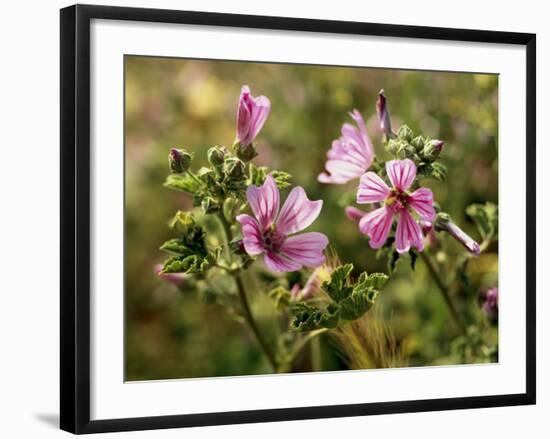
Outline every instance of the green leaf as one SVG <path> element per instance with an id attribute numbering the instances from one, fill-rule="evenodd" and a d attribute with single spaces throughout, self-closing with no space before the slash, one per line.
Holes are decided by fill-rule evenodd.
<path id="1" fill-rule="evenodd" d="M 170 223 L 171 228 L 182 236 L 182 241 L 188 246 L 193 249 L 205 249 L 204 240 L 204 235 L 205 233 L 202 227 L 196 223 L 194 215 L 190 212 L 178 211 Z"/>
<path id="2" fill-rule="evenodd" d="M 275 181 L 277 186 L 279 189 L 283 189 L 290 186 L 291 185 L 290 181 L 292 178 L 291 174 L 287 173 L 288 172 L 275 170 L 271 172 L 271 173 Z"/>
<path id="3" fill-rule="evenodd" d="M 475 224 L 480 234 L 484 240 L 489 240 L 496 236 L 498 232 L 498 206 L 490 202 L 483 204 L 471 204 L 466 210 L 467 215 L 470 217 Z"/>
<path id="4" fill-rule="evenodd" d="M 358 319 L 360 317 L 372 307 L 378 294 L 378 291 L 371 287 L 361 287 L 354 290 L 351 296 L 348 297 L 339 303 L 341 310 L 341 318 L 350 321 Z"/>
<path id="5" fill-rule="evenodd" d="M 433 162 L 431 165 L 431 177 L 439 181 L 444 181 L 446 180 L 447 172 L 447 168 L 442 164 L 437 162 Z"/>
<path id="6" fill-rule="evenodd" d="M 329 295 L 334 301 L 338 302 L 349 295 L 352 291 L 351 287 L 346 286 L 347 279 L 351 273 L 353 269 L 353 264 L 346 264 L 338 267 L 332 272 L 331 276 L 331 280 L 323 283 L 322 288 L 326 290 Z"/>
<path id="7" fill-rule="evenodd" d="M 166 187 L 175 190 L 182 191 L 193 194 L 200 189 L 200 183 L 187 174 L 169 174 L 165 180 L 164 187 Z"/>
<path id="8" fill-rule="evenodd" d="M 161 250 L 178 255 L 188 255 L 193 254 L 193 250 L 189 248 L 184 244 L 182 240 L 177 238 L 173 238 L 165 242 L 160 248 Z"/>
<path id="9" fill-rule="evenodd" d="M 324 328 L 333 328 L 337 326 L 340 319 L 340 308 L 338 305 L 331 303 L 324 309 L 319 309 L 301 302 L 291 305 L 291 311 L 294 316 L 291 326 L 294 330 L 301 332 L 314 330 Z"/>
<path id="10" fill-rule="evenodd" d="M 166 260 L 164 263 L 162 271 L 164 273 L 180 273 L 193 274 L 200 273 L 204 271 L 209 268 L 209 262 L 207 258 L 202 258 L 197 255 L 190 255 L 188 256 L 174 256 Z"/>
<path id="11" fill-rule="evenodd" d="M 367 287 L 370 287 L 376 289 L 381 289 L 386 283 L 389 279 L 389 276 L 383 273 L 370 273 L 366 278 L 361 284 L 363 284 Z M 357 284 L 360 284 L 359 280 Z M 361 280 L 361 276 L 359 279 Z M 362 273 L 365 274 L 367 273 Z"/>
<path id="12" fill-rule="evenodd" d="M 251 163 L 250 163 L 248 184 L 259 186 L 263 185 L 268 174 L 270 173 L 267 167 L 258 167 Z M 290 181 L 292 178 L 291 174 L 284 171 L 274 170 L 270 172 L 275 181 L 278 188 L 283 189 L 290 186 Z"/>
<path id="13" fill-rule="evenodd" d="M 290 326 L 297 331 L 309 331 L 322 328 L 334 328 L 342 321 L 352 321 L 359 318 L 372 307 L 379 293 L 379 289 L 385 285 L 389 277 L 382 273 L 373 273 L 369 275 L 365 272 L 360 275 L 357 282 L 353 283 L 349 278 L 353 269 L 352 263 L 337 267 L 333 272 L 329 282 L 324 282 L 322 287 L 328 294 L 332 300 L 325 308 L 317 308 L 311 304 L 300 302 L 291 305 L 290 311 L 295 316 Z"/>
<path id="14" fill-rule="evenodd" d="M 422 178 L 432 178 L 439 181 L 445 181 L 447 174 L 447 168 L 442 164 L 438 162 L 426 163 L 428 162 L 420 162 L 417 171 L 417 175 Z"/>
<path id="15" fill-rule="evenodd" d="M 268 171 L 267 167 L 258 167 L 251 163 L 249 165 L 249 185 L 261 186 L 264 182 L 267 175 Z"/>

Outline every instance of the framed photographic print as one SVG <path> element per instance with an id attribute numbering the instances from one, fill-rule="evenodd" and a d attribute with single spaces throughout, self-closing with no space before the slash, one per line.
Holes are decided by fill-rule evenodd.
<path id="1" fill-rule="evenodd" d="M 85 433 L 531 404 L 535 404 L 535 34 L 163 10 L 76 5 L 61 10 L 61 429 Z"/>

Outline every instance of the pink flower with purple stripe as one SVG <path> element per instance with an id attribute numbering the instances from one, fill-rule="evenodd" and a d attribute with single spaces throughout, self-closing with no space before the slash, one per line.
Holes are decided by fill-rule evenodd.
<path id="1" fill-rule="evenodd" d="M 250 93 L 250 88 L 246 85 L 242 85 L 237 112 L 237 135 L 236 139 L 242 147 L 252 144 L 268 117 L 271 109 L 271 104 L 268 98 L 264 96 L 253 97 Z"/>
<path id="2" fill-rule="evenodd" d="M 311 232 L 294 235 L 311 225 L 318 217 L 323 204 L 322 200 L 310 201 L 302 187 L 295 187 L 291 192 L 280 210 L 280 193 L 272 176 L 268 175 L 262 187 L 250 186 L 247 190 L 247 199 L 254 216 L 243 214 L 236 217 L 237 221 L 242 225 L 243 243 L 246 252 L 252 256 L 264 254 L 264 261 L 269 270 L 276 272 L 289 272 L 296 271 L 304 267 L 318 267 L 326 261 L 323 251 L 328 244 L 328 239 L 323 233 Z"/>
<path id="3" fill-rule="evenodd" d="M 392 227 L 394 215 L 397 219 L 397 226 L 395 234 L 395 243 L 397 252 L 401 254 L 409 251 L 412 246 L 421 252 L 424 248 L 423 235 L 421 227 L 411 214 L 411 210 L 417 213 L 421 220 L 432 221 L 435 217 L 435 211 L 433 207 L 433 195 L 431 190 L 427 188 L 420 188 L 411 193 L 409 189 L 415 180 L 417 168 L 413 161 L 406 159 L 404 160 L 393 160 L 386 163 L 386 171 L 393 187 L 389 187 L 382 178 L 373 172 L 367 172 L 361 178 L 357 196 L 357 203 L 362 204 L 371 203 L 383 203 L 382 206 L 364 215 L 359 222 L 360 231 L 370 238 L 369 243 L 372 248 L 379 248 L 384 245 Z"/>
<path id="4" fill-rule="evenodd" d="M 372 163 L 374 158 L 374 153 L 372 143 L 367 133 L 364 121 L 361 115 L 357 110 L 353 110 L 350 114 L 358 126 L 355 127 L 348 123 L 343 124 L 341 132 L 342 136 L 338 139 L 333 141 L 331 149 L 327 153 L 327 161 L 325 165 L 326 172 L 319 174 L 318 181 L 322 183 L 344 184 L 354 179 L 359 177 L 368 170 Z"/>

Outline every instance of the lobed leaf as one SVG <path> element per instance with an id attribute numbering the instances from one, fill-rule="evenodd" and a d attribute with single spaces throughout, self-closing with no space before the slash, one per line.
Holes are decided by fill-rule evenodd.
<path id="1" fill-rule="evenodd" d="M 201 186 L 200 183 L 187 174 L 169 174 L 166 178 L 164 186 L 170 189 L 181 191 L 193 194 L 199 190 Z"/>

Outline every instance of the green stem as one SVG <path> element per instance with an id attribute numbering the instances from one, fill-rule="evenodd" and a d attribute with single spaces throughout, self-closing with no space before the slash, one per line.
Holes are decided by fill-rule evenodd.
<path id="1" fill-rule="evenodd" d="M 442 295 L 449 309 L 453 319 L 458 327 L 462 334 L 466 334 L 466 328 L 463 322 L 458 313 L 449 293 L 448 288 L 442 279 L 434 262 L 430 256 L 425 252 L 420 252 L 420 254 L 426 264 L 430 273 Z"/>
<path id="2" fill-rule="evenodd" d="M 311 362 L 313 371 L 322 371 L 322 356 L 320 338 L 316 337 L 310 340 L 310 344 Z"/>
<path id="3" fill-rule="evenodd" d="M 328 327 L 312 331 L 298 341 L 294 347 L 293 352 L 290 358 L 285 365 L 279 365 L 279 372 L 284 373 L 289 371 L 296 359 L 303 349 L 317 337 L 324 333 L 329 331 Z"/>
<path id="4" fill-rule="evenodd" d="M 269 346 L 263 337 L 256 323 L 251 311 L 247 297 L 246 291 L 242 277 L 239 273 L 233 274 L 245 316 L 246 321 L 252 330 L 262 350 L 274 371 L 277 371 L 277 362 Z"/>
<path id="5" fill-rule="evenodd" d="M 277 371 L 277 363 L 275 357 L 268 344 L 265 340 L 253 316 L 248 300 L 245 285 L 240 272 L 228 270 L 228 273 L 234 278 L 246 321 L 248 325 L 252 330 L 264 354 L 265 355 L 274 371 Z M 218 215 L 226 236 L 226 240 L 229 241 L 233 239 L 231 228 L 229 223 L 221 211 Z"/>

